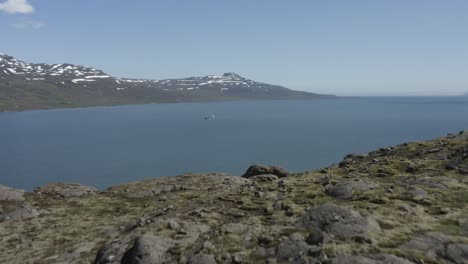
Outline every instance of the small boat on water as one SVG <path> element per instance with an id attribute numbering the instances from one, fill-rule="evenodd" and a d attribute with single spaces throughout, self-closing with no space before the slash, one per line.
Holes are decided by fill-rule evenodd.
<path id="1" fill-rule="evenodd" d="M 204 120 L 214 120 L 215 118 L 216 117 L 212 114 L 213 115 L 204 117 Z"/>

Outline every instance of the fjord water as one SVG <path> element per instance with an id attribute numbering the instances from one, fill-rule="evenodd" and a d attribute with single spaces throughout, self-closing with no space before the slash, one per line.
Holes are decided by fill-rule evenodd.
<path id="1" fill-rule="evenodd" d="M 295 101 L 263 101 L 204 103 L 155 104 L 130 106 L 100 107 L 0 113 L 0 184 L 30 190 L 34 187 L 51 182 L 73 182 L 103 188 L 122 183 L 160 176 L 171 176 L 189 172 L 224 172 L 236 175 L 242 174 L 249 165 L 256 163 L 279 165 L 291 171 L 310 170 L 338 162 L 347 153 L 367 152 L 382 147 L 409 141 L 429 139 L 468 128 L 468 99 L 452 97 L 377 98 L 371 98 Z M 203 120 L 212 114 L 216 116 L 214 120 Z"/>

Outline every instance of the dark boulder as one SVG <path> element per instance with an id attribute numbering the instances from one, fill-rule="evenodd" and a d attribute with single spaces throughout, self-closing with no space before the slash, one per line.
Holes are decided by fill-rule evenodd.
<path id="1" fill-rule="evenodd" d="M 278 260 L 282 261 L 286 261 L 296 263 L 303 263 L 304 256 L 308 255 L 308 252 L 311 247 L 304 241 L 304 237 L 297 233 L 291 235 L 288 239 L 283 241 L 278 245 L 275 256 Z"/>
<path id="2" fill-rule="evenodd" d="M 262 174 L 260 175 L 253 176 L 249 179 L 259 182 L 265 182 L 274 181 L 279 179 L 279 177 L 273 174 Z"/>
<path id="3" fill-rule="evenodd" d="M 339 162 L 338 166 L 340 167 L 338 168 L 346 168 L 348 166 L 353 164 L 353 160 L 349 158 L 347 158 L 343 159 L 343 160 Z"/>
<path id="4" fill-rule="evenodd" d="M 267 174 L 271 174 L 275 175 L 280 178 L 288 177 L 289 173 L 287 171 L 282 168 L 274 166 L 261 165 L 257 164 L 258 165 L 253 165 L 249 167 L 242 177 L 246 178 L 250 178 L 254 176 Z"/>
<path id="5" fill-rule="evenodd" d="M 132 262 L 129 258 L 132 251 L 128 249 L 135 237 L 134 235 L 128 235 L 119 239 L 110 241 L 104 244 L 104 246 L 99 249 L 97 253 L 96 257 L 93 263 L 96 264 L 129 264 Z"/>
<path id="6" fill-rule="evenodd" d="M 459 160 L 455 159 L 451 159 L 453 160 L 449 160 L 445 165 L 445 169 L 448 170 L 456 170 L 458 166 L 459 162 Z"/>
<path id="7" fill-rule="evenodd" d="M 379 177 L 385 177 L 393 175 L 393 172 L 385 168 L 381 168 L 383 167 L 379 168 L 378 168 L 376 172 L 376 176 Z"/>
<path id="8" fill-rule="evenodd" d="M 406 168 L 406 172 L 411 173 L 416 173 L 418 171 L 418 167 L 416 165 L 412 164 L 408 164 L 408 166 Z"/>
<path id="9" fill-rule="evenodd" d="M 368 154 L 347 154 L 339 164 L 338 166 L 341 168 L 343 168 L 353 164 L 357 162 L 357 161 L 361 161 L 368 157 Z"/>
<path id="10" fill-rule="evenodd" d="M 133 246 L 125 255 L 121 263 L 130 264 L 151 264 L 164 263 L 166 253 L 172 245 L 170 241 L 161 237 L 154 236 L 145 234 L 147 235 L 138 236 L 135 240 Z"/>
<path id="11" fill-rule="evenodd" d="M 465 166 L 462 166 L 458 168 L 458 172 L 463 175 L 468 175 L 468 165 L 463 165 Z"/>
<path id="12" fill-rule="evenodd" d="M 344 157 L 346 158 L 349 158 L 353 160 L 362 160 L 368 157 L 368 154 L 366 153 L 354 153 L 350 154 L 348 154 Z"/>
<path id="13" fill-rule="evenodd" d="M 304 240 L 310 245 L 318 245 L 323 244 L 324 240 L 324 236 L 322 231 L 320 229 L 316 228 L 309 228 L 309 233 L 306 239 Z"/>

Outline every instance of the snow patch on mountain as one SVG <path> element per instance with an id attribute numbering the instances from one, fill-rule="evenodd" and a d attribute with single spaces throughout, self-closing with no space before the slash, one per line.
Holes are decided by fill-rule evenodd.
<path id="1" fill-rule="evenodd" d="M 140 98 L 147 98 L 150 94 L 153 98 L 157 98 L 161 95 L 157 92 L 168 92 L 168 91 L 193 94 L 197 91 L 203 91 L 213 97 L 220 96 L 229 96 L 251 98 L 248 96 L 252 95 L 256 98 L 265 94 L 274 95 L 276 91 L 279 97 L 295 91 L 279 86 L 271 85 L 251 80 L 232 72 L 225 73 L 221 75 L 210 75 L 198 77 L 192 77 L 176 79 L 166 79 L 160 80 L 129 78 L 114 77 L 100 70 L 90 67 L 66 63 L 51 64 L 43 63 L 28 63 L 17 59 L 8 55 L 0 54 L 0 77 L 2 81 L 7 80 L 24 80 L 33 86 L 34 81 L 41 81 L 42 86 L 44 81 L 47 85 L 63 87 L 71 86 L 76 87 L 91 87 L 97 91 L 117 91 L 128 90 L 140 94 L 145 94 Z"/>

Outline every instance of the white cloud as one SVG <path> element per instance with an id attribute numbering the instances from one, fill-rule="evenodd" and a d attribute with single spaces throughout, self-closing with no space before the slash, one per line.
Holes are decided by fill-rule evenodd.
<path id="1" fill-rule="evenodd" d="M 12 14 L 18 13 L 27 14 L 34 12 L 34 9 L 31 4 L 28 3 L 28 0 L 7 0 L 6 2 L 0 3 L 0 11 L 3 11 Z"/>
<path id="2" fill-rule="evenodd" d="M 13 28 L 22 29 L 29 29 L 27 28 L 37 29 L 41 28 L 45 25 L 41 22 L 35 21 L 23 21 L 18 23 L 10 24 Z"/>

